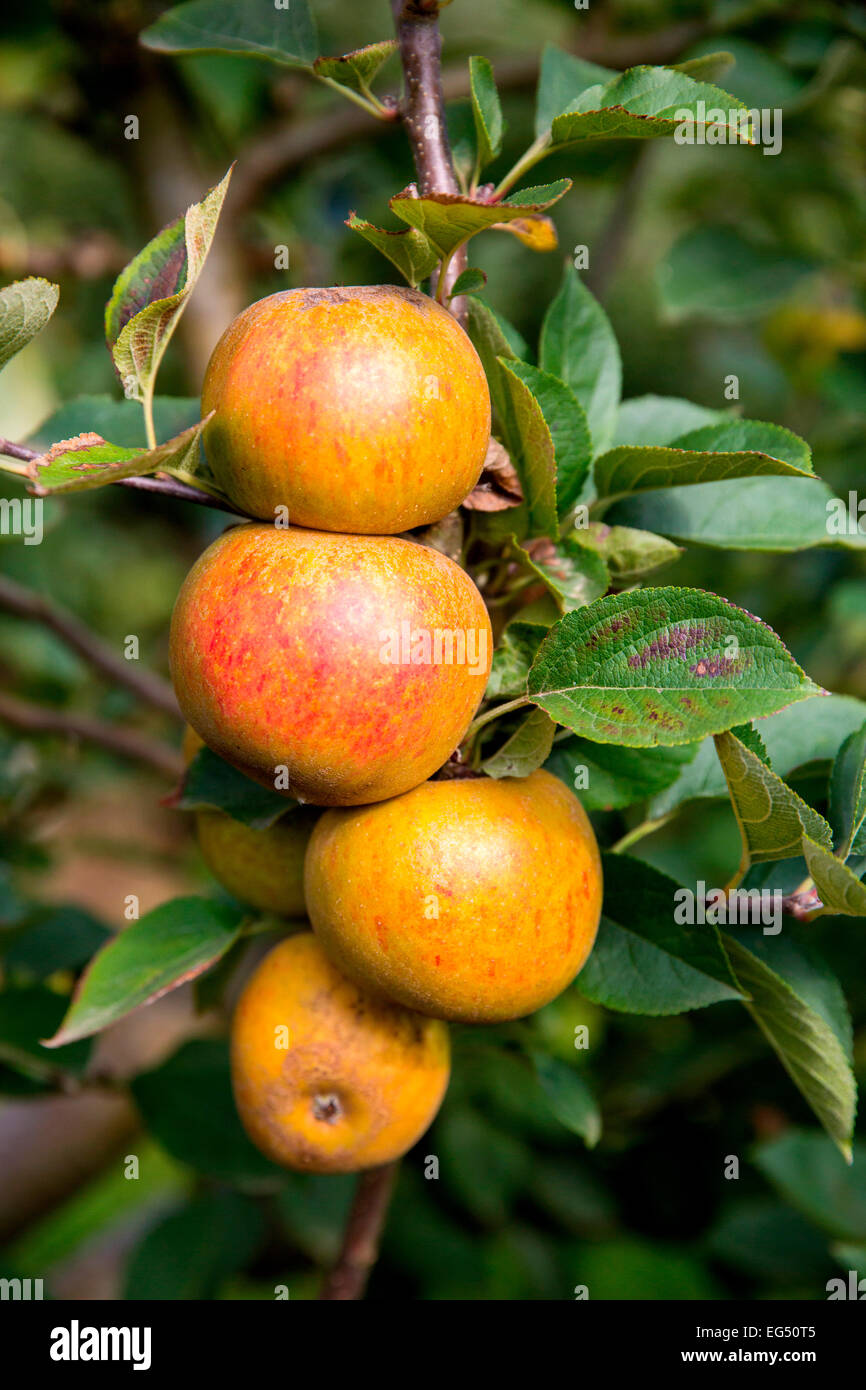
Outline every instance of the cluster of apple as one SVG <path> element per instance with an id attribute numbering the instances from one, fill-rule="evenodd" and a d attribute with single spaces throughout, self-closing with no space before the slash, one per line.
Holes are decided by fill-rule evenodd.
<path id="1" fill-rule="evenodd" d="M 386 287 L 284 291 L 250 306 L 228 329 L 211 358 L 204 387 L 205 447 L 216 481 L 240 512 L 262 520 L 230 527 L 200 558 L 182 586 L 171 624 L 171 670 L 181 709 L 198 739 L 250 777 L 306 803 L 265 830 L 253 830 L 216 811 L 199 816 L 199 842 L 213 872 L 236 896 L 265 911 L 309 917 L 314 931 L 288 936 L 265 957 L 243 989 L 232 1023 L 232 1068 L 237 1108 L 254 1143 L 280 1164 L 309 1171 L 352 1171 L 398 1158 L 420 1137 L 438 1110 L 450 1073 L 447 1019 L 481 1024 L 520 1017 L 550 1001 L 574 978 L 592 947 L 600 913 L 601 879 L 597 846 L 584 810 L 566 785 L 542 770 L 526 778 L 435 777 L 464 738 L 484 693 L 491 661 L 492 631 L 482 595 L 465 569 L 437 550 L 399 533 L 437 522 L 458 506 L 478 480 L 489 443 L 490 401 L 483 369 L 469 338 L 448 311 L 417 291 Z"/>

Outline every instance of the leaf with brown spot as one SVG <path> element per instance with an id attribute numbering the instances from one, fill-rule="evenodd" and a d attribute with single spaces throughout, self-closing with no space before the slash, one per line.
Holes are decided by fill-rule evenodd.
<path id="1" fill-rule="evenodd" d="M 144 476 L 163 470 L 179 469 L 194 475 L 201 433 L 205 422 L 202 421 L 153 449 L 128 448 L 111 444 L 94 432 L 86 432 L 56 443 L 45 453 L 28 463 L 28 472 L 33 484 L 30 490 L 37 496 L 90 489 L 110 484 L 126 478 Z"/>

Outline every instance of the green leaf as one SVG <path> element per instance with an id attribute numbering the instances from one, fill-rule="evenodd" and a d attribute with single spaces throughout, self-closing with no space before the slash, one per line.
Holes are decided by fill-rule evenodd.
<path id="1" fill-rule="evenodd" d="M 61 1074 L 81 1075 L 87 1066 L 92 1044 L 88 1041 L 74 1041 L 55 1052 L 49 1051 L 43 1039 L 57 1028 L 63 1016 L 66 1004 L 65 998 L 41 985 L 34 985 L 19 989 L 6 988 L 0 995 L 0 1062 L 8 1064 L 37 1081 L 50 1084 Z"/>
<path id="2" fill-rule="evenodd" d="M 315 58 L 313 69 L 317 76 L 327 79 L 356 92 L 366 92 L 382 66 L 399 49 L 396 40 L 385 40 L 365 46 L 341 56 Z"/>
<path id="3" fill-rule="evenodd" d="M 749 722 L 735 727 L 729 732 L 737 739 L 763 763 L 766 768 L 771 768 L 771 761 L 763 739 L 753 723 Z"/>
<path id="4" fill-rule="evenodd" d="M 641 861 L 621 855 L 604 855 L 605 894 L 602 920 L 594 949 L 576 982 L 581 992 L 594 1002 L 620 1011 L 658 1016 L 675 1014 L 743 996 L 721 946 L 718 930 L 712 923 L 690 925 L 676 923 L 674 916 L 680 885 Z"/>
<path id="5" fill-rule="evenodd" d="M 117 279 L 105 315 L 106 336 L 126 398 L 144 401 L 152 393 L 158 367 L 207 257 L 231 176 L 231 169 L 200 203 L 193 204 L 182 217 L 161 232 L 134 258 Z"/>
<path id="6" fill-rule="evenodd" d="M 316 55 L 317 43 L 314 23 L 307 0 L 291 0 L 287 8 L 276 8 L 272 0 L 191 0 L 166 12 L 140 35 L 140 43 L 159 52 L 183 54 L 226 53 L 262 58 L 290 67 L 309 67 Z"/>
<path id="7" fill-rule="evenodd" d="M 198 458 L 200 437 L 205 422 L 202 421 L 154 449 L 123 448 L 107 442 L 95 433 L 86 433 L 55 443 L 46 453 L 28 463 L 28 473 L 33 481 L 32 492 L 38 496 L 91 489 L 117 482 L 122 479 L 148 475 L 158 471 L 182 469 L 192 473 Z"/>
<path id="8" fill-rule="evenodd" d="M 837 854 L 844 860 L 857 840 L 858 833 L 866 820 L 866 722 L 844 741 L 835 760 L 831 775 L 829 795 L 829 818 L 833 827 Z"/>
<path id="9" fill-rule="evenodd" d="M 479 169 L 483 168 L 501 153 L 504 125 L 500 103 L 491 63 L 485 57 L 470 57 L 469 63 L 470 75 L 470 92 L 475 126 Z"/>
<path id="10" fill-rule="evenodd" d="M 820 479 L 801 477 L 765 477 L 742 478 L 735 489 L 724 483 L 708 483 L 644 493 L 618 503 L 607 520 L 658 532 L 679 540 L 717 549 L 785 553 L 817 547 L 866 549 L 866 536 L 832 524 L 835 513 L 842 513 L 845 506 Z"/>
<path id="11" fill-rule="evenodd" d="M 566 383 L 571 389 L 586 413 L 595 454 L 608 447 L 614 429 L 620 398 L 622 370 L 618 345 L 607 316 L 569 262 L 566 267 L 562 286 L 547 310 L 542 327 L 540 345 L 540 365 L 544 371 Z"/>
<path id="12" fill-rule="evenodd" d="M 842 1162 L 835 1148 L 823 1134 L 797 1129 L 789 1129 L 774 1139 L 757 1147 L 754 1156 L 755 1164 L 784 1200 L 822 1230 L 838 1239 L 860 1242 L 866 1240 L 866 1144 L 856 1143 L 852 1148 L 853 1161 L 850 1166 Z"/>
<path id="13" fill-rule="evenodd" d="M 541 137 L 549 130 L 554 119 L 570 109 L 573 102 L 589 87 L 605 84 L 618 75 L 616 71 L 584 60 L 551 44 L 547 44 L 542 53 L 536 102 L 535 137 Z"/>
<path id="14" fill-rule="evenodd" d="M 525 550 L 512 538 L 521 562 L 541 579 L 554 597 L 560 612 L 573 611 L 595 601 L 608 591 L 610 583 L 610 574 L 603 559 L 568 537 L 540 549 L 533 554 Z"/>
<path id="15" fill-rule="evenodd" d="M 825 914 L 838 914 L 866 918 L 866 886 L 851 869 L 823 845 L 805 835 L 802 842 L 804 858 L 821 900 Z"/>
<path id="16" fill-rule="evenodd" d="M 866 703 L 847 696 L 830 695 L 790 706 L 760 721 L 760 735 L 773 768 L 783 778 L 802 766 L 830 761 L 835 757 L 842 741 L 866 720 Z M 676 782 L 654 799 L 649 813 L 654 817 L 664 816 L 684 802 L 697 798 L 727 796 L 727 785 L 711 738 L 701 743 L 693 760 L 683 770 Z"/>
<path id="17" fill-rule="evenodd" d="M 198 750 L 188 767 L 176 805 L 177 809 L 188 811 L 215 809 L 223 811 L 235 819 L 253 828 L 266 829 L 299 804 L 271 788 L 258 784 L 206 746 Z"/>
<path id="18" fill-rule="evenodd" d="M 727 782 L 735 815 L 743 840 L 744 865 L 794 857 L 801 853 L 804 833 L 829 848 L 832 842 L 830 825 L 804 801 L 748 747 L 731 731 L 715 735 L 716 748 Z"/>
<path id="19" fill-rule="evenodd" d="M 493 654 L 490 678 L 485 693 L 485 699 L 516 696 L 525 693 L 529 670 L 546 632 L 545 627 L 515 619 L 505 628 L 500 644 Z"/>
<path id="20" fill-rule="evenodd" d="M 571 111 L 554 118 L 551 128 L 552 147 L 573 146 L 589 140 L 619 138 L 653 138 L 673 135 L 686 124 L 682 113 L 690 112 L 692 132 L 699 133 L 711 128 L 717 132 L 724 131 L 727 143 L 752 143 L 747 107 L 737 99 L 711 85 L 694 82 L 688 75 L 661 67 L 640 66 L 629 69 L 607 84 L 590 87 L 572 104 Z M 712 113 L 723 112 L 723 119 L 719 122 Z M 746 118 L 744 126 L 738 116 L 741 111 Z"/>
<path id="21" fill-rule="evenodd" d="M 568 1129 L 582 1138 L 589 1149 L 594 1148 L 600 1139 L 602 1131 L 602 1117 L 597 1103 L 586 1081 L 574 1067 L 558 1058 L 534 1049 L 531 1055 L 541 1089 L 553 1114 Z"/>
<path id="22" fill-rule="evenodd" d="M 528 776 L 544 764 L 551 750 L 556 726 L 542 710 L 534 710 L 496 752 L 483 760 L 481 764 L 482 770 L 489 776 L 495 778 Z"/>
<path id="23" fill-rule="evenodd" d="M 749 241 L 732 227 L 704 227 L 689 232 L 674 244 L 657 267 L 656 280 L 663 308 L 670 319 L 679 320 L 698 315 L 725 322 L 737 322 L 758 318 L 789 298 L 800 280 L 818 270 L 817 263 L 785 253 L 777 246 Z"/>
<path id="24" fill-rule="evenodd" d="M 458 276 L 448 297 L 450 301 L 461 295 L 477 293 L 483 289 L 487 282 L 487 274 L 476 267 L 469 267 Z"/>
<path id="25" fill-rule="evenodd" d="M 423 233 L 412 228 L 401 231 L 391 231 L 378 228 L 369 222 L 360 219 L 352 212 L 344 225 L 359 234 L 392 262 L 412 287 L 417 288 L 433 271 L 440 258 L 437 250 Z"/>
<path id="26" fill-rule="evenodd" d="M 770 942 L 759 930 L 724 934 L 723 941 L 736 977 L 750 998 L 744 1003 L 800 1091 L 842 1153 L 848 1158 L 856 1104 L 856 1085 L 850 1063 L 851 1049 L 850 1022 L 838 980 L 787 931 Z"/>
<path id="27" fill-rule="evenodd" d="M 657 396 L 651 394 L 621 402 L 617 416 L 612 444 L 663 445 L 671 443 L 688 431 L 707 425 L 719 423 L 728 418 L 724 412 L 709 409 L 682 398 Z"/>
<path id="28" fill-rule="evenodd" d="M 529 534 L 537 536 L 557 536 L 559 527 L 557 511 L 555 446 L 550 427 L 540 404 L 522 377 L 526 365 L 505 357 L 498 357 L 501 385 L 497 394 L 503 402 L 505 435 L 511 459 L 518 474 L 526 506 Z"/>
<path id="29" fill-rule="evenodd" d="M 264 1241 L 266 1230 L 263 1213 L 253 1199 L 231 1190 L 203 1194 L 150 1227 L 128 1260 L 123 1297 L 128 1300 L 208 1300 L 217 1297 L 220 1284 L 234 1273 L 246 1267 Z"/>
<path id="30" fill-rule="evenodd" d="M 648 588 L 609 596 L 564 616 L 543 641 L 529 674 L 528 691 L 532 700 L 565 726 L 596 741 L 637 747 L 688 743 L 820 692 L 799 667 L 776 634 L 758 619 L 713 594 L 698 589 Z"/>
<path id="31" fill-rule="evenodd" d="M 59 1030 L 47 1041 L 46 1046 L 56 1047 L 97 1032 L 127 1014 L 192 979 L 214 964 L 236 940 L 240 923 L 240 909 L 198 898 L 179 898 L 163 904 L 121 931 L 95 956 L 80 981 L 70 1007 Z"/>
<path id="32" fill-rule="evenodd" d="M 254 1183 L 273 1189 L 282 1181 L 282 1171 L 263 1156 L 245 1134 L 234 1103 L 231 1084 L 228 1043 L 225 1039 L 190 1041 L 155 1070 L 136 1076 L 130 1086 L 145 1127 L 173 1157 L 220 1181 Z"/>
<path id="33" fill-rule="evenodd" d="M 766 422 L 728 418 L 719 422 L 692 429 L 673 440 L 674 448 L 718 452 L 757 452 L 785 462 L 803 473 L 812 474 L 811 451 L 806 441 L 783 427 Z"/>
<path id="34" fill-rule="evenodd" d="M 779 451 L 772 454 L 754 447 L 737 447 L 738 442 L 749 437 L 750 422 L 734 422 L 723 425 L 706 427 L 673 446 L 618 446 L 596 459 L 594 469 L 596 488 L 601 499 L 635 492 L 768 475 L 811 476 L 811 459 L 807 445 L 787 431 L 774 426 L 758 426 L 755 435 Z M 722 446 L 727 439 L 730 448 L 713 448 L 713 440 Z M 802 461 L 780 456 L 782 450 Z"/>
<path id="35" fill-rule="evenodd" d="M 529 214 L 543 212 L 563 197 L 571 186 L 571 179 L 562 179 L 551 185 L 523 190 L 498 203 L 487 203 L 461 195 L 440 194 L 415 197 L 402 193 L 390 199 L 390 208 L 401 219 L 425 235 L 443 257 L 450 256 L 454 250 L 475 235 L 498 224 L 524 218 Z"/>
<path id="36" fill-rule="evenodd" d="M 577 793 L 586 810 L 612 810 L 627 807 L 657 794 L 674 782 L 685 764 L 695 756 L 697 745 L 687 744 L 666 748 L 637 749 L 595 743 L 573 736 L 557 743 L 544 766 Z"/>
<path id="37" fill-rule="evenodd" d="M 592 446 L 587 417 L 571 388 L 557 378 L 527 363 L 508 357 L 498 363 L 503 371 L 517 377 L 536 400 L 551 437 L 554 453 L 557 514 L 565 518 L 579 498 L 591 464 Z"/>
<path id="38" fill-rule="evenodd" d="M 490 307 L 471 297 L 469 303 L 469 330 L 471 339 L 478 353 L 485 371 L 494 410 L 508 441 L 510 431 L 515 431 L 515 423 L 512 417 L 510 395 L 506 388 L 500 359 L 516 360 L 520 355 L 509 339 L 502 323 Z"/>
<path id="39" fill-rule="evenodd" d="M 620 586 L 624 586 L 678 559 L 683 553 L 683 549 L 655 533 L 617 526 L 612 527 L 600 522 L 592 522 L 587 527 L 576 529 L 572 537 L 580 545 L 596 553 L 606 564 L 610 573 Z"/>
<path id="40" fill-rule="evenodd" d="M 31 277 L 0 288 L 0 369 L 29 343 L 42 329 L 54 314 L 59 298 L 59 287 L 39 277 Z"/>

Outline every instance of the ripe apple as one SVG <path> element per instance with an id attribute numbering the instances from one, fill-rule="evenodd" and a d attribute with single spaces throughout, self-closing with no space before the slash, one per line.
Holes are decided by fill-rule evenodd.
<path id="1" fill-rule="evenodd" d="M 449 1077 L 449 1039 L 446 1025 L 369 995 L 341 976 L 310 932 L 286 938 L 269 952 L 246 984 L 237 1005 L 231 1027 L 231 1059 L 234 1094 L 240 1118 L 253 1142 L 273 1161 L 293 1169 L 322 1173 L 343 1173 L 380 1165 L 402 1156 L 426 1130 L 439 1108 Z"/>
<path id="2" fill-rule="evenodd" d="M 437 550 L 396 537 L 364 537 L 249 524 L 229 529 L 200 557 L 182 586 L 171 622 L 171 672 L 183 716 L 210 748 L 250 776 L 297 799 L 323 805 L 356 805 L 395 796 L 425 780 L 446 761 L 460 742 L 483 695 L 490 667 L 492 644 L 490 624 L 481 595 L 466 572 Z"/>
<path id="3" fill-rule="evenodd" d="M 490 400 L 483 368 L 470 340 L 451 314 L 428 297 L 409 288 L 374 286 L 283 291 L 252 304 L 231 324 L 216 347 L 206 373 L 202 401 L 203 414 L 215 412 L 204 431 L 204 447 L 216 480 L 240 510 L 263 520 L 286 515 L 292 525 L 359 534 L 391 534 L 438 521 L 459 505 L 477 483 L 490 439 Z"/>
<path id="4" fill-rule="evenodd" d="M 593 830 L 579 801 L 561 781 L 541 769 L 526 778 L 475 778 L 427 782 L 402 796 L 374 806 L 325 812 L 314 828 L 305 862 L 305 896 L 313 928 L 337 966 L 364 986 L 428 1015 L 473 1023 L 506 1021 L 531 1013 L 554 998 L 574 979 L 592 949 L 600 916 L 602 889 L 600 857 Z"/>

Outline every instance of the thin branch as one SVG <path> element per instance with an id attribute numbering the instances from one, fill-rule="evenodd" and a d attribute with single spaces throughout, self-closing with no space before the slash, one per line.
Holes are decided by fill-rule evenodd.
<path id="1" fill-rule="evenodd" d="M 140 490 L 195 503 L 202 506 L 227 512 L 235 515 L 246 516 L 228 502 L 164 474 L 118 479 L 107 485 L 128 487 L 134 490 Z M 41 457 L 40 451 L 0 438 L 0 456 L 4 455 L 29 462 Z"/>
<path id="2" fill-rule="evenodd" d="M 132 730 L 107 723 L 85 715 L 69 714 L 41 707 L 5 694 L 0 694 L 0 721 L 23 732 L 56 735 L 92 743 L 122 757 L 149 765 L 174 781 L 182 774 L 184 764 L 180 753 L 169 746 Z"/>
<path id="3" fill-rule="evenodd" d="M 391 0 L 406 88 L 403 116 L 418 176 L 418 188 L 421 195 L 438 194 L 459 195 L 460 189 L 453 165 L 446 124 L 441 74 L 441 40 L 438 26 L 439 0 Z M 451 289 L 466 265 L 466 248 L 461 246 L 441 269 L 436 296 L 441 303 L 446 303 Z M 465 320 L 466 302 L 460 298 L 450 301 L 449 308 L 458 320 Z"/>
<path id="4" fill-rule="evenodd" d="M 5 455 L 9 457 L 29 462 L 39 456 L 38 451 L 35 451 L 25 446 L 19 445 L 8 440 L 0 438 L 0 455 Z"/>
<path id="5" fill-rule="evenodd" d="M 17 616 L 35 621 L 50 629 L 91 666 L 112 682 L 129 690 L 145 702 L 177 718 L 181 716 L 171 685 L 155 673 L 138 667 L 117 654 L 115 650 L 99 638 L 78 618 L 43 595 L 27 588 L 6 577 L 0 576 L 0 608 Z"/>
<path id="6" fill-rule="evenodd" d="M 366 1171 L 359 1178 L 352 1206 L 344 1232 L 342 1247 L 336 1263 L 326 1280 L 320 1294 L 320 1300 L 354 1300 L 362 1298 L 371 1271 L 377 1259 L 382 1231 L 398 1168 L 397 1162 Z"/>
<path id="7" fill-rule="evenodd" d="M 201 506 L 222 511 L 246 518 L 246 514 L 233 507 L 228 501 L 224 501 L 200 489 L 165 475 L 148 475 L 118 480 L 111 485 L 131 488 L 194 503 Z"/>

